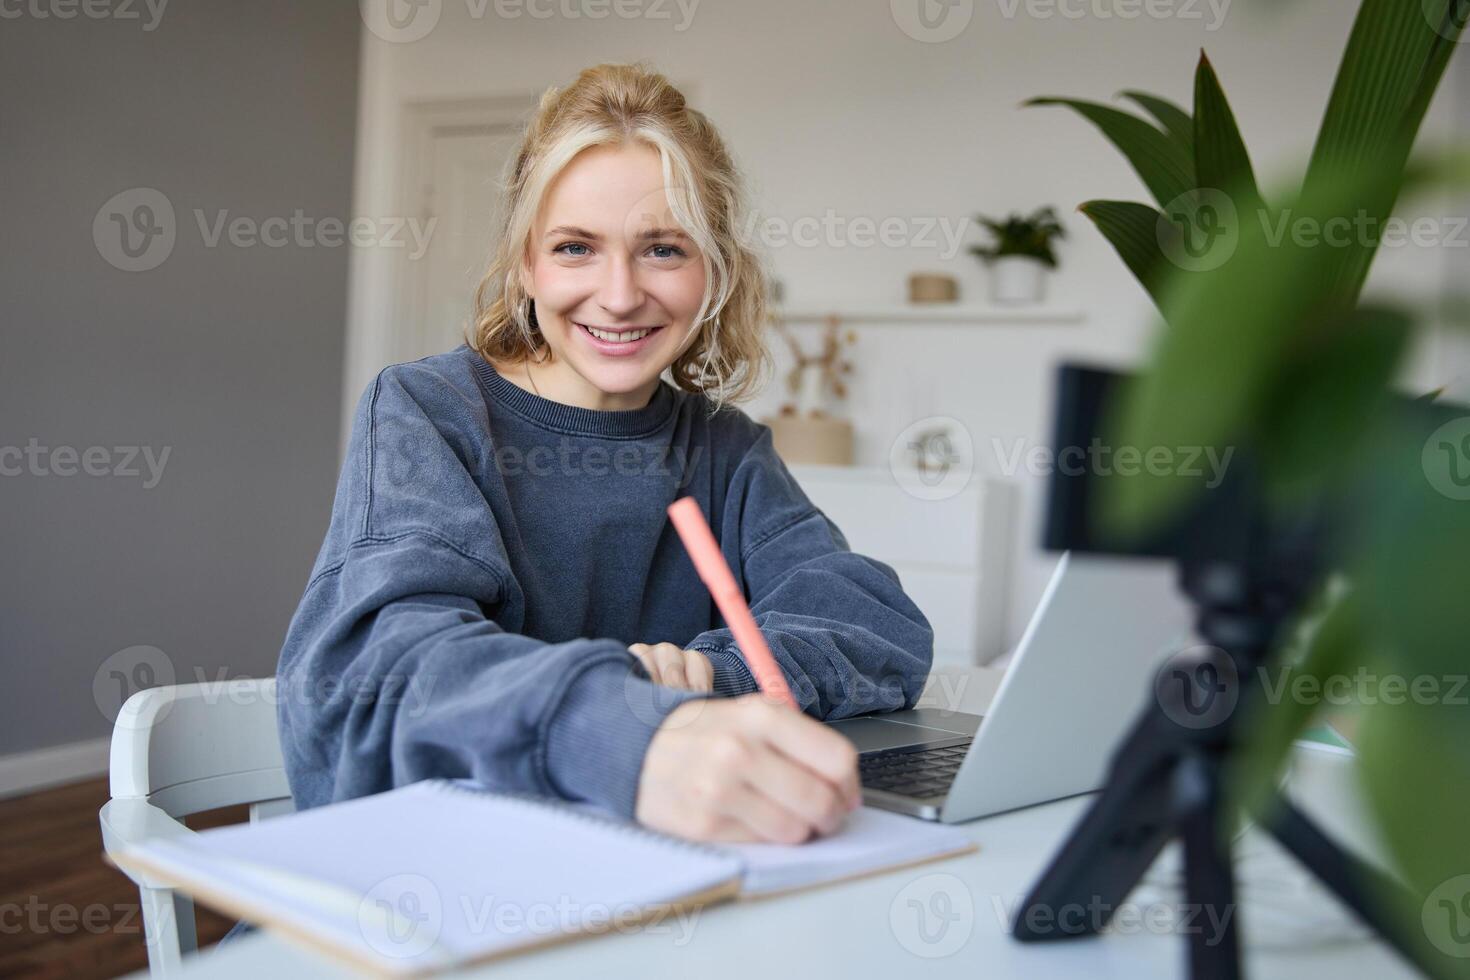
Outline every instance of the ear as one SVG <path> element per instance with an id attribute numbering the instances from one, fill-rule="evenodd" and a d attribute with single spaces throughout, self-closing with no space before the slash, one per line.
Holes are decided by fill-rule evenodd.
<path id="1" fill-rule="evenodd" d="M 523 255 L 518 270 L 519 280 L 523 293 L 529 297 L 533 297 L 534 293 L 533 286 L 534 280 L 528 259 Z"/>

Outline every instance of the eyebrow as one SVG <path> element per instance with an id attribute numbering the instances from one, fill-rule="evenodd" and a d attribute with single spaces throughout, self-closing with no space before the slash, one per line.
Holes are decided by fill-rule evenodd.
<path id="1" fill-rule="evenodd" d="M 602 236 L 577 226 L 559 225 L 546 233 L 545 238 L 549 238 L 563 234 L 574 237 L 583 238 L 594 241 L 600 241 Z M 653 228 L 641 232 L 636 236 L 640 240 L 649 240 L 663 238 L 670 238 L 687 239 L 687 235 L 679 228 Z"/>

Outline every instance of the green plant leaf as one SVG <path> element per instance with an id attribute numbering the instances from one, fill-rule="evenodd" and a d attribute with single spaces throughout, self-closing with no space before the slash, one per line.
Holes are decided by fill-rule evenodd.
<path id="1" fill-rule="evenodd" d="M 1169 325 L 1158 338 L 1149 369 L 1127 381 L 1109 413 L 1110 444 L 1136 446 L 1145 452 L 1156 446 L 1214 452 L 1217 459 L 1250 435 L 1256 413 L 1296 323 L 1312 312 L 1311 291 L 1301 288 L 1314 256 L 1310 251 L 1270 248 L 1257 223 L 1240 224 L 1234 252 L 1222 267 L 1187 276 L 1171 271 L 1160 293 L 1160 304 Z M 1145 469 L 1125 480 L 1103 481 L 1098 518 L 1112 536 L 1123 542 L 1171 516 L 1205 484 L 1171 474 L 1155 474 Z"/>
<path id="2" fill-rule="evenodd" d="M 1464 28 L 1470 4 L 1467 0 L 1362 0 L 1314 148 L 1306 179 L 1309 188 L 1333 173 L 1354 173 L 1366 167 L 1392 172 L 1402 169 L 1409 157 L 1422 122 Z M 1357 294 L 1367 277 L 1376 249 L 1364 242 L 1341 250 L 1332 275 L 1348 293 Z M 1383 222 L 1393 210 L 1399 187 L 1392 184 L 1377 186 L 1357 204 L 1367 220 Z"/>
<path id="3" fill-rule="evenodd" d="M 1165 207 L 1195 187 L 1193 160 L 1186 154 L 1179 143 L 1145 120 L 1109 106 L 1082 100 L 1053 97 L 1043 97 L 1026 101 L 1025 106 L 1060 105 L 1070 107 L 1095 124 L 1128 160 L 1161 207 Z"/>
<path id="4" fill-rule="evenodd" d="M 1275 393 L 1267 412 L 1272 422 L 1261 431 L 1266 457 L 1264 468 L 1284 501 L 1301 500 L 1346 477 L 1357 462 L 1372 423 L 1389 401 L 1391 383 L 1406 351 L 1415 322 L 1404 310 L 1365 305 L 1347 314 L 1339 328 L 1315 338 L 1315 343 L 1296 351 L 1275 382 Z"/>
<path id="5" fill-rule="evenodd" d="M 1114 248 L 1130 270 L 1158 305 L 1160 298 L 1159 292 L 1166 278 L 1167 262 L 1159 242 L 1159 230 L 1163 215 L 1152 207 L 1134 202 L 1099 200 L 1084 203 L 1079 208 L 1094 224 Z"/>
<path id="6" fill-rule="evenodd" d="M 1195 129 L 1195 167 L 1199 188 L 1212 189 L 1230 195 L 1238 211 L 1244 215 L 1261 212 L 1264 208 L 1249 157 L 1233 113 L 1213 67 L 1206 55 L 1202 51 L 1196 74 L 1194 123 Z"/>
<path id="7" fill-rule="evenodd" d="M 1411 700 L 1393 706 L 1381 700 L 1367 708 L 1358 738 L 1360 778 L 1378 833 L 1410 890 L 1409 905 L 1385 909 L 1408 942 L 1418 944 L 1437 977 L 1470 977 L 1470 960 L 1446 955 L 1463 951 L 1463 920 L 1446 916 L 1452 910 L 1458 912 L 1464 893 L 1459 876 L 1470 875 L 1470 837 L 1465 834 L 1465 818 L 1470 809 L 1470 715 L 1464 707 L 1418 704 Z M 1449 910 L 1440 905 L 1447 896 L 1454 903 Z"/>
<path id="8" fill-rule="evenodd" d="M 1470 500 L 1463 499 L 1470 454 L 1463 445 L 1470 416 L 1463 407 L 1418 399 L 1403 402 L 1374 430 L 1371 451 L 1361 473 L 1356 513 L 1361 515 L 1353 575 L 1362 592 L 1366 629 L 1382 640 L 1373 675 L 1379 679 L 1360 734 L 1362 775 L 1380 834 L 1405 878 L 1431 901 L 1401 910 L 1405 935 L 1438 939 L 1441 952 L 1450 936 L 1433 892 L 1448 880 L 1470 873 L 1470 843 L 1464 832 L 1465 815 L 1470 812 L 1470 715 L 1466 647 L 1470 610 L 1464 585 L 1466 558 L 1470 553 Z M 1445 960 L 1445 975 L 1470 976 L 1470 962 Z M 1437 469 L 1432 465 L 1441 449 L 1453 454 L 1453 468 Z M 1457 942 L 1455 952 L 1470 951 Z"/>
<path id="9" fill-rule="evenodd" d="M 1114 445 L 1202 447 L 1222 455 L 1234 445 L 1261 445 L 1263 429 L 1275 423 L 1270 413 L 1282 379 L 1299 351 L 1326 348 L 1349 321 L 1358 294 L 1337 275 L 1343 249 L 1291 234 L 1288 227 L 1324 230 L 1334 221 L 1353 221 L 1356 203 L 1390 183 L 1417 191 L 1470 182 L 1470 156 L 1450 155 L 1419 160 L 1402 173 L 1371 166 L 1350 174 L 1326 174 L 1296 202 L 1282 211 L 1283 224 L 1259 220 L 1238 221 L 1238 239 L 1220 253 L 1220 266 L 1187 274 L 1172 271 L 1160 292 L 1168 326 L 1158 339 L 1150 367 L 1124 387 L 1121 400 L 1111 412 Z M 1126 539 L 1175 514 L 1202 482 L 1141 473 L 1131 479 L 1107 481 L 1100 499 L 1101 517 L 1113 535 Z"/>
<path id="10" fill-rule="evenodd" d="M 1247 677 L 1241 680 L 1252 696 L 1239 730 L 1244 733 L 1242 750 L 1231 762 L 1231 787 L 1234 798 L 1249 812 L 1259 812 L 1277 786 L 1277 777 L 1294 741 L 1316 714 L 1317 699 L 1292 696 L 1300 679 L 1310 679 L 1318 692 L 1331 676 L 1343 673 L 1362 660 L 1366 647 L 1357 597 L 1350 592 L 1329 606 L 1318 622 L 1305 629 L 1309 634 L 1301 661 L 1298 665 L 1276 664 L 1274 668 L 1262 666 L 1267 673 L 1258 691 Z"/>
<path id="11" fill-rule="evenodd" d="M 1461 406 L 1418 401 L 1401 405 L 1393 418 L 1377 429 L 1364 476 L 1363 500 L 1372 504 L 1362 509 L 1360 541 L 1362 571 L 1358 575 L 1369 598 L 1369 610 L 1393 655 L 1405 658 L 1394 666 L 1444 676 L 1464 676 L 1470 668 L 1465 650 L 1470 634 L 1470 601 L 1466 601 L 1466 570 L 1470 552 L 1470 500 L 1463 499 L 1470 490 L 1470 460 L 1465 453 L 1470 414 Z M 1460 694 L 1470 698 L 1470 684 Z M 1470 720 L 1470 706 L 1460 711 Z"/>
<path id="12" fill-rule="evenodd" d="M 1169 136 L 1178 142 L 1188 158 L 1194 159 L 1194 122 L 1189 112 L 1169 100 L 1147 93 L 1135 90 L 1128 90 L 1120 93 L 1120 97 L 1127 98 L 1142 108 L 1155 118 Z"/>

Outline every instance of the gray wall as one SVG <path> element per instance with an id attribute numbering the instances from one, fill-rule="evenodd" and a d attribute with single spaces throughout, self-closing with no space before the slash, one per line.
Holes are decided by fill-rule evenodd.
<path id="1" fill-rule="evenodd" d="M 137 20 L 22 16 L 0 24 L 0 450 L 0 736 L 1 754 L 107 735 L 123 683 L 160 682 L 270 673 L 329 516 L 336 475 L 348 253 L 345 246 L 206 245 L 195 210 L 211 225 L 222 211 L 255 220 L 350 216 L 360 23 L 355 2 L 303 3 L 288 0 L 173 0 L 156 23 L 140 1 Z M 105 256 L 125 261 L 111 213 L 136 218 L 137 195 L 96 218 L 109 198 L 132 187 L 158 190 L 174 209 L 174 245 L 161 263 L 146 271 L 120 271 Z M 148 447 L 163 464 L 156 486 L 140 454 L 133 477 L 120 447 Z M 145 262 L 160 256 L 166 237 L 158 237 Z"/>

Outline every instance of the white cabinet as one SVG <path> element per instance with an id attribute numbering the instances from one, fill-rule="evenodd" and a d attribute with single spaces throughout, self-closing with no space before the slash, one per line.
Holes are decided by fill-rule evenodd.
<path id="1" fill-rule="evenodd" d="M 964 490 L 940 500 L 921 499 L 904 488 L 888 468 L 794 465 L 788 467 L 813 503 L 839 527 L 853 550 L 893 566 L 904 588 L 928 618 L 935 632 L 935 664 L 982 664 L 1003 653 L 1006 635 L 1007 581 L 1014 531 L 1014 489 L 1009 483 L 974 474 Z"/>

